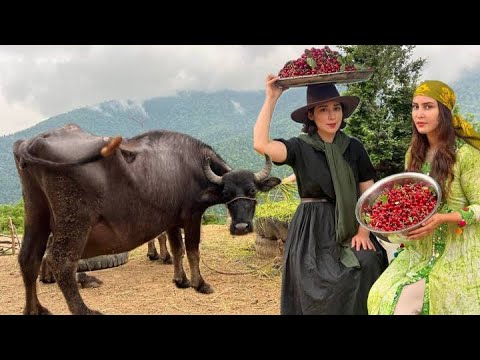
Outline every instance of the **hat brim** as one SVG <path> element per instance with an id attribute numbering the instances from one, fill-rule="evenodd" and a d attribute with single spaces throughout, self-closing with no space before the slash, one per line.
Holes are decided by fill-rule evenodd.
<path id="1" fill-rule="evenodd" d="M 292 120 L 299 123 L 304 123 L 309 120 L 308 115 L 308 110 L 313 108 L 324 103 L 332 101 L 336 101 L 340 102 L 343 106 L 343 115 L 344 119 L 350 117 L 357 107 L 360 101 L 360 98 L 356 96 L 339 96 L 325 100 L 319 101 L 302 107 L 294 111 L 291 115 Z"/>

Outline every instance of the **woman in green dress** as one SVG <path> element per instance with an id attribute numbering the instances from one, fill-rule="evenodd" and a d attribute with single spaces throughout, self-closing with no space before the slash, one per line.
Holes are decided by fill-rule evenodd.
<path id="1" fill-rule="evenodd" d="M 415 90 L 412 103 L 413 135 L 410 147 L 406 155 L 406 170 L 428 174 L 440 183 L 444 195 L 438 212 L 422 224 L 420 228 L 409 233 L 408 240 L 399 250 L 398 254 L 370 290 L 368 301 L 369 314 L 480 314 L 480 136 L 469 123 L 453 111 L 455 105 L 456 97 L 452 89 L 442 82 L 430 80 L 424 82 Z M 456 137 L 462 138 L 466 142 L 457 149 Z"/>

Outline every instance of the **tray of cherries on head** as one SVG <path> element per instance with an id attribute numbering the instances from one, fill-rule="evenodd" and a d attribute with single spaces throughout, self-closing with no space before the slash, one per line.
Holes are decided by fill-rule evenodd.
<path id="1" fill-rule="evenodd" d="M 321 49 L 312 48 L 305 50 L 301 57 L 295 60 L 288 61 L 278 74 L 280 78 L 276 83 L 278 87 L 293 87 L 304 86 L 312 84 L 329 83 L 351 83 L 365 81 L 371 78 L 373 74 L 373 69 L 363 69 L 362 65 L 356 64 L 342 56 L 339 52 L 331 50 L 328 46 Z"/>

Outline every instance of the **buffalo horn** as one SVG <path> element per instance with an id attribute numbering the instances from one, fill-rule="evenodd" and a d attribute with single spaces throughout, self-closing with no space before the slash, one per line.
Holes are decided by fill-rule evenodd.
<path id="1" fill-rule="evenodd" d="M 210 158 L 206 158 L 203 168 L 205 174 L 208 180 L 213 183 L 220 185 L 222 184 L 222 177 L 215 174 L 212 170 L 210 166 Z"/>
<path id="2" fill-rule="evenodd" d="M 268 177 L 272 168 L 272 163 L 271 158 L 267 155 L 265 155 L 266 163 L 264 169 L 254 174 L 254 176 L 255 180 L 259 182 L 262 181 Z"/>

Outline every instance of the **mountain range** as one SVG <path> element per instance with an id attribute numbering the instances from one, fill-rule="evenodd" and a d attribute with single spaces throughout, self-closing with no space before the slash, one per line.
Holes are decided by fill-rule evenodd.
<path id="1" fill-rule="evenodd" d="M 13 143 L 18 139 L 27 139 L 47 130 L 57 128 L 69 123 L 74 123 L 90 133 L 103 136 L 121 136 L 128 138 L 150 130 L 171 130 L 188 134 L 197 138 L 212 146 L 234 169 L 243 169 L 260 170 L 264 165 L 264 157 L 257 154 L 253 149 L 253 127 L 264 100 L 264 91 L 239 91 L 224 90 L 215 92 L 187 91 L 178 92 L 175 96 L 152 98 L 140 103 L 129 100 L 123 101 L 109 101 L 93 106 L 78 109 L 52 117 L 28 129 L 6 136 L 0 137 L 0 172 L 1 176 L 0 203 L 15 203 L 21 199 L 21 189 L 13 158 L 12 149 Z M 283 137 L 287 138 L 297 135 L 301 130 L 299 125 L 290 120 L 290 110 L 302 106 L 305 101 L 304 89 L 297 89 L 288 90 L 279 101 L 274 116 L 271 133 L 272 137 Z M 272 174 L 282 178 L 292 172 L 285 166 L 280 167 L 274 166 Z"/>
<path id="2" fill-rule="evenodd" d="M 181 132 L 194 136 L 210 145 L 235 169 L 250 169 L 255 171 L 264 166 L 264 158 L 254 151 L 252 141 L 253 127 L 264 100 L 264 90 L 254 91 L 241 91 L 223 90 L 214 92 L 192 91 L 182 91 L 173 96 L 152 98 L 142 102 L 113 100 L 75 110 L 49 118 L 32 127 L 13 134 L 0 137 L 0 172 L 1 176 L 0 203 L 17 203 L 21 198 L 21 190 L 12 154 L 13 143 L 18 139 L 27 139 L 44 131 L 62 126 L 69 123 L 74 123 L 90 133 L 103 136 L 114 136 L 118 135 L 128 138 L 153 129 L 158 130 L 163 129 Z M 293 88 L 284 93 L 277 104 L 271 128 L 271 138 L 288 138 L 300 134 L 301 126 L 290 119 L 291 111 L 305 104 L 305 88 Z M 471 113 L 480 119 L 480 72 L 465 73 L 457 82 L 451 84 L 456 91 L 462 113 Z M 290 174 L 291 170 L 286 166 L 274 167 L 271 174 L 282 178 Z"/>

